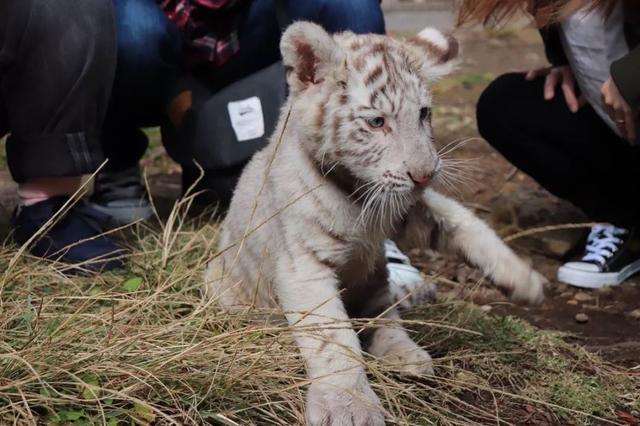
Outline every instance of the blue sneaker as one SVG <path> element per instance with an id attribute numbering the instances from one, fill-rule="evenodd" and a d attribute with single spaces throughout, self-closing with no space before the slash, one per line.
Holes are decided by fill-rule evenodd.
<path id="1" fill-rule="evenodd" d="M 85 271 L 92 272 L 108 271 L 124 267 L 124 263 L 121 257 L 125 254 L 124 250 L 118 247 L 108 236 L 102 235 L 104 231 L 101 224 L 106 223 L 108 217 L 80 202 L 74 205 L 51 226 L 48 231 L 38 237 L 29 248 L 30 252 L 37 257 L 58 261 L 77 266 L 66 271 L 73 274 Z M 14 227 L 13 238 L 17 244 L 23 245 L 45 225 L 62 207 L 70 199 L 65 196 L 48 199 L 30 206 L 20 206 L 13 212 L 12 223 Z"/>

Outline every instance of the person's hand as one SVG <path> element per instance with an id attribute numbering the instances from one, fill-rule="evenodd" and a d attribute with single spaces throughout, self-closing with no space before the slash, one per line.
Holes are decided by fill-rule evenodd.
<path id="1" fill-rule="evenodd" d="M 557 86 L 560 85 L 562 89 L 569 110 L 575 113 L 584 105 L 585 101 L 582 96 L 578 97 L 576 93 L 576 84 L 573 72 L 569 66 L 562 66 L 558 67 L 544 68 L 529 71 L 526 75 L 526 80 L 533 80 L 544 77 L 545 78 L 544 93 L 544 97 L 547 101 L 552 100 L 555 96 Z"/>
<path id="2" fill-rule="evenodd" d="M 601 89 L 602 100 L 606 110 L 610 117 L 616 124 L 622 134 L 627 140 L 631 144 L 635 143 L 637 134 L 636 131 L 636 123 L 637 111 L 633 110 L 622 96 L 613 80 L 610 77 L 603 85 Z"/>

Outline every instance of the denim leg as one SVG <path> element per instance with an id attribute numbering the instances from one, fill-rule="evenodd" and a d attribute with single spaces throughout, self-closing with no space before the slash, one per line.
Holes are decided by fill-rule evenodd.
<path id="1" fill-rule="evenodd" d="M 174 24 L 170 22 L 154 0 L 113 0 L 116 24 L 118 52 L 116 72 L 110 105 L 103 131 L 102 140 L 105 156 L 110 159 L 107 169 L 116 171 L 135 165 L 145 152 L 148 140 L 139 127 L 159 125 L 163 115 L 169 89 L 173 82 L 180 74 L 180 67 L 182 43 L 180 34 Z"/>
<path id="2" fill-rule="evenodd" d="M 270 65 L 280 59 L 279 44 L 281 32 L 277 22 L 273 0 L 253 0 L 240 26 L 238 35 L 240 47 L 240 51 L 225 64 L 214 72 L 212 86 L 214 91 Z M 322 26 L 330 32 L 336 32 L 348 30 L 358 33 L 385 33 L 384 19 L 379 0 L 287 0 L 287 7 L 288 14 L 291 21 L 305 20 L 315 22 Z"/>
<path id="3" fill-rule="evenodd" d="M 292 20 L 309 20 L 318 23 L 330 32 L 339 32 L 348 30 L 359 34 L 374 33 L 383 34 L 385 30 L 384 19 L 379 0 L 320 0 L 310 1 L 288 0 L 288 11 Z"/>

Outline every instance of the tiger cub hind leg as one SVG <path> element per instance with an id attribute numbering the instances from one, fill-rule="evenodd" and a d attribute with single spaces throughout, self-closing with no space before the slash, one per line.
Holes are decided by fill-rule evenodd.
<path id="1" fill-rule="evenodd" d="M 376 267 L 375 271 L 369 279 L 367 285 L 357 288 L 366 288 L 370 295 L 366 305 L 359 314 L 364 317 L 380 319 L 379 324 L 375 324 L 364 331 L 365 351 L 387 364 L 394 371 L 402 375 L 411 376 L 434 375 L 432 359 L 428 352 L 417 344 L 400 324 L 401 319 L 398 308 L 393 302 L 399 300 L 409 309 L 413 307 L 410 301 L 422 303 L 431 300 L 435 293 L 433 286 L 422 281 L 412 288 L 405 286 L 400 287 L 390 282 L 384 259 L 381 258 Z M 413 292 L 421 298 L 409 298 Z"/>
<path id="2" fill-rule="evenodd" d="M 388 323 L 374 329 L 369 339 L 368 345 L 366 349 L 368 353 L 381 360 L 390 367 L 392 371 L 396 371 L 402 375 L 413 376 L 434 375 L 433 362 L 429 353 L 424 349 L 419 346 L 399 324 Z M 399 321 L 400 317 L 398 312 L 395 308 L 391 308 L 383 317 L 384 320 L 395 321 Z"/>

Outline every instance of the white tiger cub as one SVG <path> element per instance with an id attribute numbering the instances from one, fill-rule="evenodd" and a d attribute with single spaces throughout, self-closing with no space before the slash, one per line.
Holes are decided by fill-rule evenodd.
<path id="1" fill-rule="evenodd" d="M 282 37 L 281 50 L 291 94 L 282 110 L 280 122 L 270 144 L 253 158 L 242 174 L 221 231 L 220 252 L 210 263 L 206 272 L 205 292 L 227 310 L 280 306 L 293 329 L 311 381 L 307 396 L 306 418 L 310 425 L 384 425 L 384 411 L 369 384 L 362 362 L 361 338 L 367 352 L 394 364 L 406 374 L 432 374 L 431 357 L 392 321 L 400 317 L 391 305 L 383 249 L 384 239 L 406 236 L 426 246 L 453 249 L 478 267 L 515 300 L 534 303 L 542 301 L 544 278 L 515 255 L 488 226 L 461 205 L 430 188 L 442 165 L 432 142 L 430 82 L 452 71 L 458 43 L 430 28 L 406 42 L 379 35 L 357 35 L 347 32 L 331 36 L 315 23 L 299 22 L 290 26 Z M 369 318 L 378 316 L 391 321 L 359 334 L 351 327 L 350 318 Z"/>

